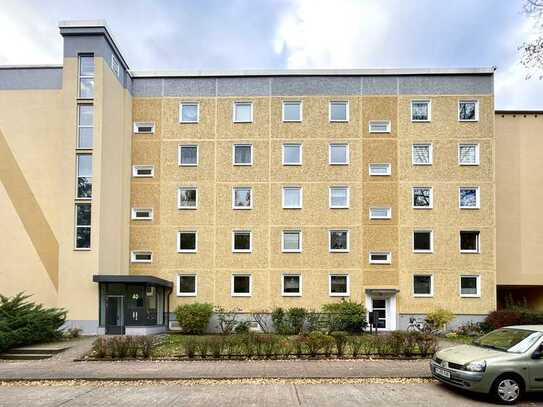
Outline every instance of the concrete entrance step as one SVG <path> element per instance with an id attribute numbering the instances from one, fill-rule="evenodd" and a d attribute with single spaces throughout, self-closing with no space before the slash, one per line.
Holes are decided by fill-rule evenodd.
<path id="1" fill-rule="evenodd" d="M 52 353 L 2 353 L 4 354 L 0 354 L 0 359 L 5 360 L 40 360 L 47 359 L 52 357 Z"/>
<path id="2" fill-rule="evenodd" d="M 70 347 L 67 346 L 27 346 L 23 347 L 13 348 L 8 351 L 9 354 L 50 354 L 50 355 L 59 353 L 64 351 Z"/>

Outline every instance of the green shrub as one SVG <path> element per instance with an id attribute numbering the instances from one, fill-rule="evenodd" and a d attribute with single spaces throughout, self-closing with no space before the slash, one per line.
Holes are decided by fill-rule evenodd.
<path id="1" fill-rule="evenodd" d="M 183 345 L 184 351 L 187 356 L 188 357 L 192 359 L 195 355 L 198 347 L 198 338 L 194 337 L 188 337 L 183 341 Z"/>
<path id="2" fill-rule="evenodd" d="M 319 352 L 323 349 L 327 341 L 325 338 L 328 336 L 319 331 L 313 331 L 308 334 L 306 338 L 305 344 L 308 350 L 308 353 L 313 357 L 317 356 Z"/>
<path id="3" fill-rule="evenodd" d="M 220 358 L 222 355 L 224 351 L 225 347 L 225 338 L 221 336 L 214 336 L 206 338 L 209 342 L 209 348 L 211 355 L 215 358 Z"/>
<path id="4" fill-rule="evenodd" d="M 128 341 L 126 336 L 116 336 L 109 338 L 111 350 L 111 357 L 122 359 L 126 357 L 128 353 Z"/>
<path id="5" fill-rule="evenodd" d="M 203 303 L 195 303 L 193 304 L 188 304 L 180 305 L 175 309 L 176 318 L 183 333 L 188 334 L 202 334 L 206 329 L 213 312 L 213 307 L 211 304 Z"/>
<path id="6" fill-rule="evenodd" d="M 330 335 L 334 338 L 338 357 L 342 357 L 343 356 L 345 352 L 345 348 L 348 340 L 348 332 L 344 331 L 335 331 L 330 333 Z"/>
<path id="7" fill-rule="evenodd" d="M 419 335 L 419 337 L 417 341 L 417 345 L 420 355 L 424 357 L 428 356 L 432 356 L 437 350 L 438 345 L 437 338 L 433 335 L 423 333 Z"/>
<path id="8" fill-rule="evenodd" d="M 138 342 L 136 337 L 132 336 L 127 336 L 127 355 L 133 358 L 135 358 L 138 356 L 139 346 Z"/>
<path id="9" fill-rule="evenodd" d="M 225 344 L 225 352 L 230 358 L 243 352 L 243 337 L 240 335 L 232 335 L 224 338 Z"/>
<path id="10" fill-rule="evenodd" d="M 302 357 L 307 341 L 307 337 L 302 335 L 294 337 L 293 336 L 292 340 L 294 347 L 294 351 L 296 355 L 298 358 Z"/>
<path id="11" fill-rule="evenodd" d="M 515 325 L 536 325 L 543 324 L 543 312 L 524 310 L 516 308 L 511 310 L 500 310 L 491 312 L 485 319 L 481 326 L 486 332 L 506 326 Z"/>
<path id="12" fill-rule="evenodd" d="M 355 333 L 362 332 L 367 325 L 366 318 L 366 309 L 361 303 L 357 303 L 350 300 L 341 299 L 343 300 L 338 303 L 328 304 L 322 305 L 322 311 L 329 314 L 329 331 L 346 331 L 350 333 Z"/>
<path id="13" fill-rule="evenodd" d="M 324 353 L 326 357 L 330 357 L 333 352 L 335 344 L 335 338 L 329 335 L 324 335 L 322 339 L 322 345 L 323 353 Z"/>
<path id="14" fill-rule="evenodd" d="M 280 348 L 280 339 L 277 335 L 269 334 L 258 334 L 254 336 L 256 347 L 256 352 L 258 356 L 264 356 L 270 358 L 279 352 Z"/>
<path id="15" fill-rule="evenodd" d="M 298 307 L 293 307 L 286 310 L 279 307 L 274 309 L 271 316 L 273 325 L 276 333 L 284 335 L 297 335 L 303 332 L 306 321 L 307 312 L 304 308 Z"/>
<path id="16" fill-rule="evenodd" d="M 234 329 L 234 333 L 239 334 L 247 334 L 249 331 L 250 326 L 251 322 L 246 320 L 245 321 L 241 321 L 237 322 L 237 324 Z"/>
<path id="17" fill-rule="evenodd" d="M 144 335 L 146 336 L 139 336 L 138 338 L 139 346 L 141 350 L 142 355 L 144 358 L 148 358 L 151 356 L 152 350 L 155 345 L 155 341 L 153 337 L 149 335 Z"/>
<path id="18" fill-rule="evenodd" d="M 218 307 L 214 310 L 217 316 L 218 323 L 218 327 L 222 334 L 229 335 L 233 333 L 235 329 L 238 324 L 237 317 L 240 311 L 239 309 L 235 309 L 231 311 L 227 311 L 222 307 Z"/>
<path id="19" fill-rule="evenodd" d="M 208 337 L 203 337 L 199 338 L 195 338 L 196 340 L 196 350 L 204 360 L 207 356 L 209 351 L 209 342 Z"/>
<path id="20" fill-rule="evenodd" d="M 82 335 L 80 334 L 84 331 L 81 328 L 73 327 L 64 331 L 64 337 L 71 339 L 79 338 Z"/>
<path id="21" fill-rule="evenodd" d="M 254 333 L 248 332 L 247 334 L 243 334 L 242 336 L 241 347 L 241 351 L 246 357 L 251 358 L 255 355 L 256 349 L 256 336 Z"/>
<path id="22" fill-rule="evenodd" d="M 109 351 L 108 342 L 106 337 L 98 337 L 93 343 L 91 349 L 95 358 L 103 358 L 108 355 Z"/>
<path id="23" fill-rule="evenodd" d="M 454 331 L 457 335 L 473 337 L 481 336 L 484 332 L 482 323 L 478 323 L 469 321 L 467 322 L 462 324 L 457 327 Z"/>
<path id="24" fill-rule="evenodd" d="M 348 343 L 350 348 L 351 354 L 353 358 L 357 358 L 360 354 L 364 343 L 363 337 L 359 336 L 352 336 L 348 338 Z"/>
<path id="25" fill-rule="evenodd" d="M 425 320 L 429 327 L 433 330 L 441 330 L 446 328 L 446 325 L 454 319 L 454 315 L 451 311 L 441 308 L 439 308 L 427 314 Z"/>
<path id="26" fill-rule="evenodd" d="M 66 319 L 66 311 L 62 309 L 52 308 L 45 308 L 41 305 L 26 301 L 30 296 L 20 293 L 11 298 L 0 295 L 0 353 L 12 347 L 28 345 L 36 343 L 51 341 L 59 338 L 63 335 L 60 330 Z"/>
<path id="27" fill-rule="evenodd" d="M 285 327 L 285 312 L 282 307 L 278 307 L 273 309 L 271 316 L 273 326 L 276 333 L 281 333 L 284 331 Z"/>

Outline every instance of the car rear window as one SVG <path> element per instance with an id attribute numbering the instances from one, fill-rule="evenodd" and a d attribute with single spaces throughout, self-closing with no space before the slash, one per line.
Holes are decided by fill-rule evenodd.
<path id="1" fill-rule="evenodd" d="M 523 353 L 532 346 L 534 342 L 538 340 L 543 334 L 543 333 L 529 330 L 510 328 L 502 328 L 491 332 L 475 341 L 474 344 L 483 347 L 495 349 L 515 353 Z"/>

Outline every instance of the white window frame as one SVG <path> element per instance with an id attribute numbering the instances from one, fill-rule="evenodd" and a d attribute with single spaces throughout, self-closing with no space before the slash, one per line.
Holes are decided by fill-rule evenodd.
<path id="1" fill-rule="evenodd" d="M 433 253 L 434 246 L 433 237 L 433 231 L 429 229 L 415 229 L 414 231 L 413 229 L 412 240 L 412 249 L 413 253 Z M 429 250 L 423 249 L 415 249 L 415 233 L 429 233 L 430 237 L 430 248 Z"/>
<path id="2" fill-rule="evenodd" d="M 369 175 L 372 176 L 390 176 L 391 174 L 391 164 L 389 163 L 370 163 L 368 166 Z M 387 172 L 385 173 L 378 173 L 374 172 L 372 168 L 375 166 L 386 166 L 387 170 Z"/>
<path id="3" fill-rule="evenodd" d="M 329 208 L 332 209 L 348 209 L 350 206 L 350 187 L 346 186 L 330 186 L 329 189 Z M 332 203 L 332 191 L 335 190 L 341 190 L 346 190 L 346 205 L 342 206 L 334 206 Z"/>
<path id="4" fill-rule="evenodd" d="M 77 96 L 78 94 L 78 99 L 83 99 L 90 100 L 94 99 L 95 95 L 95 90 L 96 82 L 94 81 L 93 83 L 92 96 L 88 97 L 81 96 L 81 85 L 82 79 L 91 79 L 95 80 L 96 76 L 96 59 L 94 54 L 90 53 L 90 54 L 86 53 L 78 54 L 78 91 Z M 94 66 L 94 75 L 81 75 L 81 58 L 92 58 Z"/>
<path id="5" fill-rule="evenodd" d="M 92 206 L 91 202 L 82 201 L 84 202 L 76 202 L 74 208 L 74 251 L 90 251 L 92 248 Z M 77 212 L 78 206 L 82 205 L 89 205 L 91 209 L 91 225 L 79 225 L 77 222 Z M 90 242 L 88 247 L 77 247 L 77 235 L 78 229 L 82 229 L 84 228 L 88 228 L 90 232 Z"/>
<path id="6" fill-rule="evenodd" d="M 254 204 L 253 187 L 237 186 L 236 187 L 232 187 L 232 209 L 235 210 L 249 210 L 253 209 Z M 235 198 L 236 190 L 240 190 L 242 189 L 246 189 L 250 190 L 250 206 L 247 207 L 243 206 L 237 206 L 235 205 L 236 201 Z"/>
<path id="7" fill-rule="evenodd" d="M 283 273 L 281 276 L 281 295 L 285 297 L 300 297 L 302 296 L 303 282 L 302 284 L 303 279 L 301 274 L 297 273 Z M 297 293 L 287 293 L 283 290 L 285 289 L 284 282 L 284 278 L 286 277 L 298 277 L 299 283 L 299 292 Z"/>
<path id="8" fill-rule="evenodd" d="M 467 142 L 463 143 L 459 143 L 458 146 L 458 164 L 461 166 L 479 166 L 480 164 L 480 144 L 478 143 L 470 143 Z M 462 146 L 467 146 L 470 145 L 474 145 L 475 147 L 476 159 L 475 163 L 462 163 L 461 160 L 461 156 L 460 152 Z"/>
<path id="9" fill-rule="evenodd" d="M 133 132 L 136 134 L 154 134 L 156 129 L 156 125 L 155 122 L 134 122 L 133 127 Z M 140 131 L 139 128 L 142 127 L 151 127 L 151 131 Z"/>
<path id="10" fill-rule="evenodd" d="M 413 99 L 410 104 L 411 112 L 411 122 L 418 123 L 422 122 L 423 123 L 427 122 L 431 122 L 432 118 L 432 101 L 429 99 Z M 413 104 L 415 103 L 427 103 L 428 105 L 428 117 L 426 120 L 414 119 L 413 118 Z"/>
<path id="11" fill-rule="evenodd" d="M 369 219 L 375 220 L 390 219 L 392 218 L 392 208 L 390 207 L 376 207 L 374 206 L 369 208 Z M 374 210 L 375 209 L 384 209 L 387 211 L 387 215 L 385 216 L 376 216 L 372 214 L 372 210 Z"/>
<path id="12" fill-rule="evenodd" d="M 289 229 L 285 230 L 282 230 L 281 235 L 281 251 L 284 253 L 300 253 L 303 251 L 302 244 L 302 231 L 299 229 Z M 284 239 L 285 233 L 298 233 L 299 243 L 299 248 L 297 249 L 286 249 L 285 246 L 285 241 Z"/>
<path id="13" fill-rule="evenodd" d="M 341 100 L 333 100 L 329 102 L 329 122 L 336 123 L 345 123 L 349 122 L 350 116 L 350 110 L 349 101 Z M 340 103 L 345 105 L 346 113 L 346 119 L 344 120 L 333 120 L 332 117 L 332 105 L 334 104 L 338 104 Z"/>
<path id="14" fill-rule="evenodd" d="M 231 243 L 232 253 L 251 253 L 253 248 L 253 239 L 252 232 L 251 230 L 243 229 L 238 230 L 236 229 L 237 230 L 232 230 L 232 241 Z M 239 233 L 239 234 L 249 234 L 249 249 L 236 249 L 235 246 L 235 235 Z"/>
<path id="15" fill-rule="evenodd" d="M 460 253 L 463 254 L 480 254 L 481 252 L 481 234 L 480 230 L 460 230 L 459 235 L 458 233 L 459 241 L 459 245 Z M 477 249 L 475 250 L 463 250 L 461 247 L 461 236 L 462 232 L 470 232 L 477 233 Z"/>
<path id="16" fill-rule="evenodd" d="M 287 123 L 291 122 L 298 123 L 303 121 L 303 101 L 299 100 L 285 100 L 283 101 L 282 102 L 282 121 Z M 299 120 L 289 120 L 285 119 L 285 104 L 298 104 L 300 112 L 300 116 Z"/>
<path id="17" fill-rule="evenodd" d="M 253 115 L 254 106 L 252 101 L 234 101 L 233 104 L 233 112 L 232 119 L 233 123 L 252 123 L 254 118 Z M 250 120 L 246 121 L 242 120 L 236 120 L 236 107 L 239 105 L 250 105 Z"/>
<path id="18" fill-rule="evenodd" d="M 177 252 L 180 253 L 197 253 L 198 251 L 198 232 L 194 230 L 178 230 L 177 233 Z M 187 233 L 191 233 L 195 235 L 195 249 L 181 249 L 180 246 L 181 234 L 189 234 Z"/>
<path id="19" fill-rule="evenodd" d="M 329 281 L 328 288 L 329 288 L 328 293 L 330 297 L 349 297 L 350 295 L 350 275 L 348 274 L 336 273 L 330 273 L 328 276 L 328 283 Z M 332 277 L 337 277 L 335 276 L 346 277 L 346 292 L 342 293 L 333 293 L 331 289 L 332 287 Z"/>
<path id="20" fill-rule="evenodd" d="M 433 144 L 431 143 L 413 143 L 412 146 L 412 165 L 415 166 L 429 166 L 433 165 Z M 418 146 L 427 146 L 429 151 L 429 162 L 427 163 L 422 163 L 416 162 L 415 157 L 416 156 L 415 151 L 415 147 Z"/>
<path id="21" fill-rule="evenodd" d="M 184 167 L 195 167 L 199 165 L 199 145 L 197 144 L 179 144 L 178 147 L 178 165 Z M 196 149 L 196 163 L 194 163 L 186 164 L 182 163 L 182 154 L 181 152 L 183 147 L 195 147 Z"/>
<path id="22" fill-rule="evenodd" d="M 148 250 L 132 250 L 131 253 L 131 263 L 146 263 L 148 264 L 153 262 L 153 252 Z M 150 259 L 148 260 L 137 260 L 135 255 L 139 253 L 146 253 L 150 254 Z"/>
<path id="23" fill-rule="evenodd" d="M 301 166 L 303 162 L 303 150 L 302 143 L 283 143 L 282 146 L 282 165 L 285 166 Z M 299 149 L 300 154 L 299 155 L 299 162 L 295 163 L 287 163 L 285 160 L 285 147 L 287 146 L 297 146 Z"/>
<path id="24" fill-rule="evenodd" d="M 149 220 L 153 220 L 153 208 L 132 208 L 131 213 L 131 219 L 134 220 L 138 221 L 140 220 L 144 221 Z M 148 216 L 144 217 L 138 217 L 136 216 L 138 212 L 148 212 Z"/>
<path id="25" fill-rule="evenodd" d="M 77 136 L 76 145 L 77 145 L 76 149 L 81 150 L 92 150 L 94 145 L 94 112 L 95 114 L 94 104 L 86 103 L 79 103 L 77 106 Z M 81 125 L 81 116 L 80 111 L 82 106 L 90 106 L 92 109 L 93 124 L 89 125 Z M 81 129 L 92 129 L 92 147 L 81 147 L 80 145 L 81 133 Z"/>
<path id="26" fill-rule="evenodd" d="M 114 55 L 111 55 L 111 68 L 118 78 L 120 78 L 120 65 Z"/>
<path id="27" fill-rule="evenodd" d="M 368 260 L 369 264 L 392 264 L 392 253 L 389 251 L 385 251 L 373 250 L 368 252 Z M 372 260 L 372 255 L 384 255 L 388 256 L 386 260 Z"/>
<path id="28" fill-rule="evenodd" d="M 231 276 L 231 296 L 234 297 L 251 297 L 252 295 L 252 274 L 246 273 L 233 273 Z M 249 293 L 235 293 L 234 290 L 234 281 L 235 277 L 249 277 Z"/>
<path id="29" fill-rule="evenodd" d="M 132 176 L 136 178 L 153 178 L 154 176 L 154 165 L 133 165 L 132 170 Z M 144 174 L 142 175 L 138 174 L 138 170 L 142 170 L 143 169 L 149 169 L 151 170 L 151 174 L 147 175 L 148 174 Z"/>
<path id="30" fill-rule="evenodd" d="M 282 187 L 282 208 L 285 209 L 302 209 L 303 207 L 303 187 L 295 186 L 286 186 Z M 299 206 L 285 206 L 285 191 L 287 190 L 298 190 L 299 192 Z"/>
<path id="31" fill-rule="evenodd" d="M 232 145 L 232 164 L 235 166 L 252 166 L 253 164 L 254 159 L 253 150 L 253 145 L 249 143 L 237 143 Z M 250 158 L 251 158 L 249 163 L 236 163 L 235 159 L 236 159 L 235 155 L 236 149 L 236 147 L 250 147 Z"/>
<path id="32" fill-rule="evenodd" d="M 193 273 L 189 274 L 180 273 L 182 274 L 177 274 L 176 278 L 177 292 L 177 296 L 182 297 L 195 297 L 197 296 L 198 286 L 198 275 Z M 194 288 L 195 288 L 193 292 L 181 292 L 180 289 L 180 278 L 182 277 L 194 277 Z"/>
<path id="33" fill-rule="evenodd" d="M 413 209 L 419 209 L 423 210 L 428 209 L 433 209 L 433 187 L 423 186 L 413 186 L 411 189 L 411 204 Z M 415 206 L 414 201 L 414 190 L 415 188 L 420 189 L 429 189 L 430 191 L 430 205 L 428 206 Z"/>
<path id="34" fill-rule="evenodd" d="M 199 194 L 198 187 L 194 186 L 181 186 L 177 188 L 177 208 L 180 210 L 194 210 L 198 209 L 199 203 Z M 181 191 L 183 190 L 195 190 L 196 194 L 195 206 L 191 207 L 185 206 L 181 206 Z"/>
<path id="35" fill-rule="evenodd" d="M 368 132 L 371 133 L 391 133 L 391 121 L 389 120 L 370 120 L 368 123 Z M 372 124 L 383 124 L 381 123 L 386 123 L 386 130 L 382 131 L 378 130 L 372 130 Z"/>
<path id="36" fill-rule="evenodd" d="M 83 201 L 91 201 L 95 192 L 93 188 L 94 186 L 94 156 L 89 152 L 78 152 L 76 155 L 76 162 L 75 193 L 75 199 Z M 79 161 L 82 156 L 86 156 L 90 157 L 91 163 L 91 176 L 81 176 L 79 172 Z M 91 191 L 91 195 L 87 197 L 78 196 L 79 192 L 79 178 L 86 178 L 90 179 Z"/>
<path id="37" fill-rule="evenodd" d="M 459 209 L 473 210 L 480 209 L 480 188 L 479 186 L 473 187 L 466 186 L 462 186 L 458 188 L 458 195 Z M 461 199 L 461 191 L 465 189 L 474 189 L 476 192 L 476 206 L 470 207 L 472 206 L 462 206 Z"/>
<path id="38" fill-rule="evenodd" d="M 422 298 L 429 298 L 434 296 L 434 278 L 433 274 L 413 274 L 412 281 L 412 291 L 413 297 Z M 415 293 L 415 277 L 430 277 L 430 293 L 428 294 L 421 294 Z"/>
<path id="39" fill-rule="evenodd" d="M 350 161 L 350 151 L 349 144 L 347 143 L 329 143 L 329 159 L 328 161 L 329 165 L 333 165 L 337 166 L 344 165 L 349 165 Z M 346 161 L 344 162 L 332 162 L 332 148 L 335 146 L 345 146 L 346 150 Z"/>
<path id="40" fill-rule="evenodd" d="M 460 99 L 458 102 L 458 115 L 457 117 L 459 122 L 478 122 L 479 120 L 479 100 L 475 99 Z M 463 103 L 475 103 L 475 119 L 461 119 L 460 116 L 460 105 Z"/>
<path id="41" fill-rule="evenodd" d="M 348 229 L 332 229 L 328 230 L 328 245 L 329 253 L 345 253 L 350 252 L 350 230 Z M 333 232 L 346 232 L 347 236 L 346 242 L 347 246 L 346 249 L 332 249 L 331 244 L 332 240 L 331 237 Z"/>
<path id="42" fill-rule="evenodd" d="M 481 280 L 480 275 L 460 275 L 459 278 L 459 293 L 460 297 L 465 298 L 480 298 L 481 296 Z M 475 278 L 476 280 L 477 286 L 477 290 L 476 294 L 463 294 L 462 291 L 462 279 L 465 278 Z"/>
<path id="43" fill-rule="evenodd" d="M 195 101 L 184 101 L 179 103 L 179 123 L 188 124 L 195 124 L 199 123 L 200 115 L 200 103 Z M 183 114 L 182 116 L 184 106 L 196 106 L 196 120 L 183 120 Z"/>

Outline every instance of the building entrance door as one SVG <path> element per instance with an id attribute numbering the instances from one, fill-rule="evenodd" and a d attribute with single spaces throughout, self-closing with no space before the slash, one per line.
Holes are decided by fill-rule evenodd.
<path id="1" fill-rule="evenodd" d="M 120 335 L 124 334 L 124 323 L 123 300 L 123 296 L 107 296 L 106 301 L 106 313 L 105 333 L 111 335 Z"/>
<path id="2" fill-rule="evenodd" d="M 376 316 L 377 326 L 378 329 L 388 329 L 387 322 L 387 314 L 386 299 L 377 299 L 373 298 L 372 301 L 372 309 L 375 316 Z"/>

